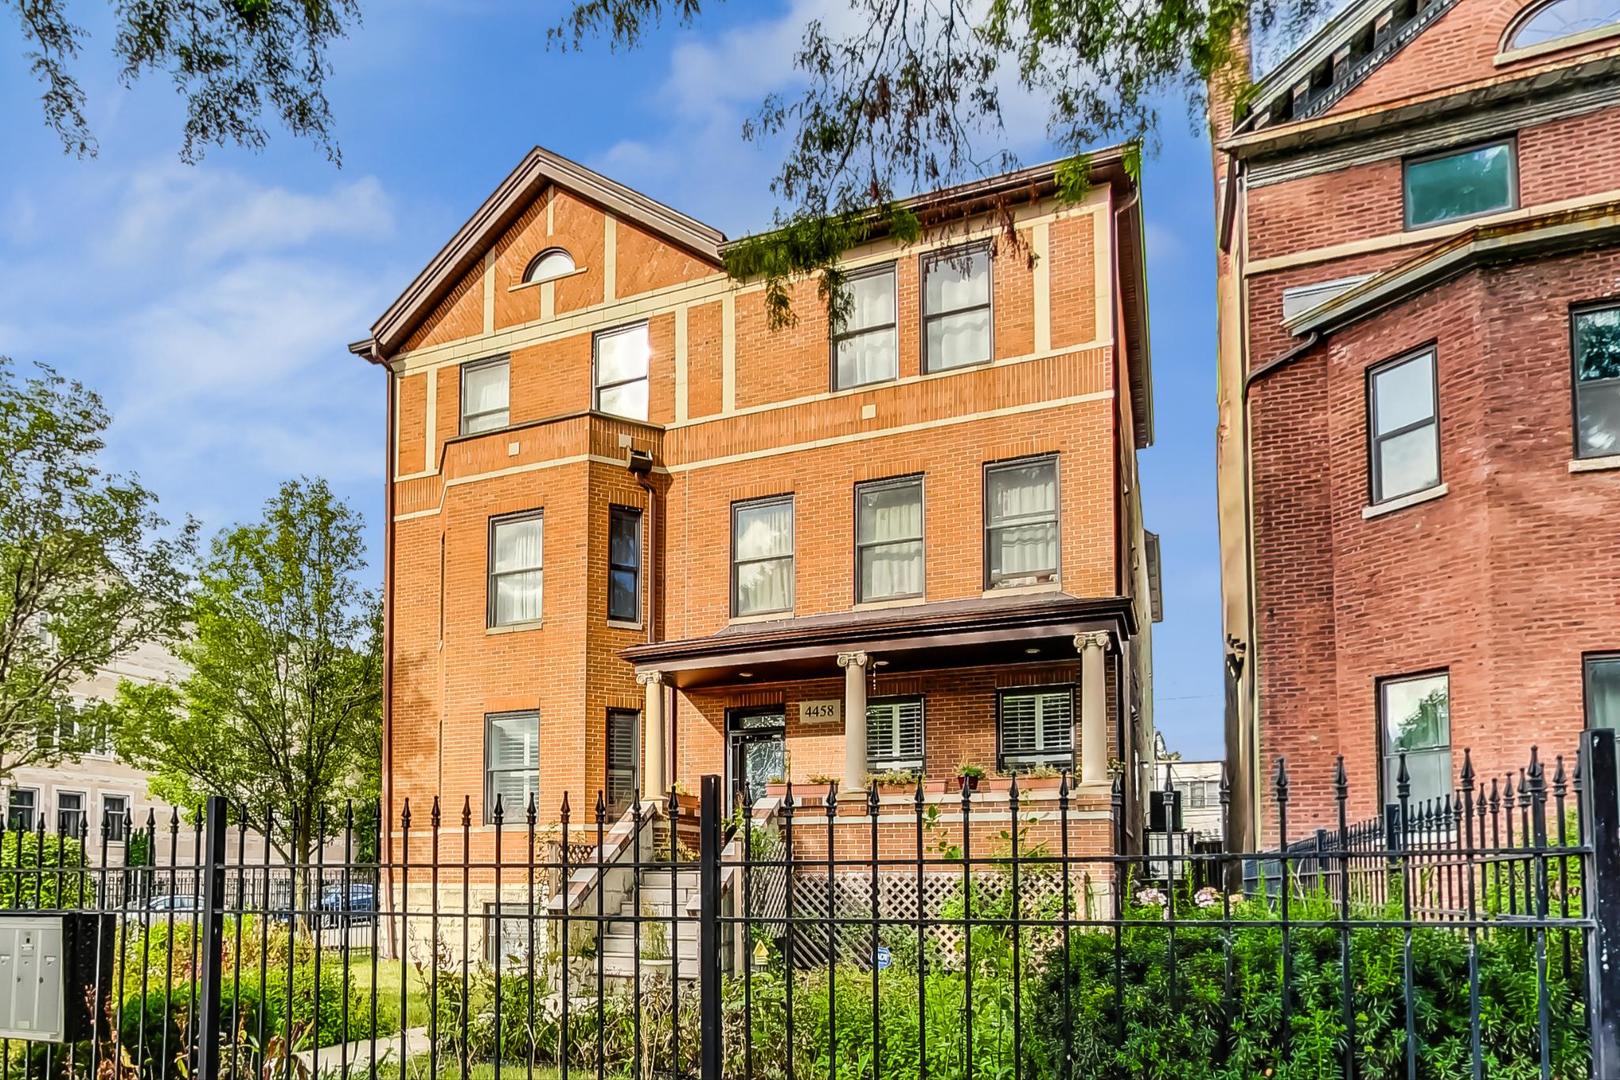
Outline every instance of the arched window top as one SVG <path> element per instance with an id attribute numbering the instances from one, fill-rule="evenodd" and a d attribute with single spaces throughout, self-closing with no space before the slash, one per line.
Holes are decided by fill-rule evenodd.
<path id="1" fill-rule="evenodd" d="M 551 248 L 541 252 L 531 261 L 524 274 L 523 281 L 528 284 L 554 279 L 573 272 L 576 268 L 573 258 L 567 251 L 561 248 Z"/>
<path id="2" fill-rule="evenodd" d="M 1524 12 L 1509 33 L 1505 48 L 1512 50 L 1531 48 L 1609 28 L 1620 33 L 1620 0 L 1549 0 Z"/>

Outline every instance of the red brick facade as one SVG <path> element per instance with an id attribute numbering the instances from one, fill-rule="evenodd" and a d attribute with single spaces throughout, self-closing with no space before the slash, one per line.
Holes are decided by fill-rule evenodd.
<path id="1" fill-rule="evenodd" d="M 850 391 L 832 387 L 827 319 L 810 280 L 792 284 L 796 325 L 770 330 L 761 285 L 726 278 L 719 235 L 583 170 L 536 150 L 356 350 L 387 366 L 392 404 L 385 793 L 395 818 L 408 797 L 416 815 L 437 795 L 485 820 L 485 717 L 516 710 L 539 712 L 539 814 L 551 822 L 564 795 L 587 818 L 607 774 L 606 713 L 641 709 L 661 694 L 669 781 L 693 791 L 701 774 L 727 772 L 728 717 L 738 708 L 781 707 L 789 772 L 798 781 L 843 769 L 844 727 L 803 725 L 798 703 L 845 695 L 839 652 L 870 649 L 869 696 L 912 695 L 925 699 L 925 774 L 953 778 L 962 763 L 997 766 L 997 692 L 1024 685 L 1074 687 L 1077 717 L 1084 692 L 1076 634 L 1105 630 L 1106 755 L 1131 765 L 1152 735 L 1147 574 L 1134 456 L 1151 435 L 1146 341 L 1116 339 L 1112 327 L 1145 324 L 1113 311 L 1123 247 L 1140 267 L 1140 221 L 1124 168 L 1100 156 L 1095 189 L 1078 205 L 1052 199 L 1050 170 L 989 182 L 1022 185 L 1003 204 L 1013 235 L 982 209 L 983 187 L 935 201 L 937 226 L 916 246 L 878 239 L 850 254 L 851 265 L 895 265 L 897 377 Z M 1035 592 L 987 588 L 984 466 L 1039 455 L 1056 459 L 1059 577 Z M 922 371 L 920 277 L 924 254 L 974 239 L 993 245 L 991 362 L 937 373 Z M 857 604 L 854 577 L 855 484 L 911 474 L 924 478 L 924 596 L 886 604 Z M 733 618 L 731 514 L 738 501 L 790 494 L 795 515 L 792 611 L 761 619 Z M 512 626 L 489 626 L 490 519 L 532 510 L 544 513 L 542 617 Z M 593 411 L 593 334 L 644 320 L 648 327 L 648 413 L 645 422 Z M 639 618 L 607 618 L 609 510 L 617 505 L 642 511 Z M 496 355 L 509 357 L 509 424 L 487 433 L 460 435 L 462 365 Z M 576 272 L 543 286 L 522 283 L 530 258 L 549 247 L 568 250 Z M 798 626 L 820 644 L 799 645 Z"/>
<path id="2" fill-rule="evenodd" d="M 1291 829 L 1333 824 L 1333 758 L 1346 759 L 1352 819 L 1371 817 L 1394 793 L 1380 791 L 1379 682 L 1429 671 L 1448 674 L 1452 779 L 1470 749 L 1477 769 L 1493 774 L 1521 766 L 1533 744 L 1546 756 L 1572 753 L 1583 725 L 1583 655 L 1620 649 L 1620 613 L 1614 605 L 1620 548 L 1602 522 L 1616 509 L 1620 477 L 1599 461 L 1574 462 L 1571 308 L 1620 296 L 1620 252 L 1606 215 L 1620 196 L 1620 105 L 1620 80 L 1589 62 L 1616 53 L 1616 33 L 1528 53 L 1508 47 L 1526 5 L 1508 0 L 1455 0 L 1426 29 L 1346 90 L 1311 84 L 1330 104 L 1306 115 L 1287 114 L 1286 79 L 1310 77 L 1283 64 L 1283 82 L 1261 84 L 1252 117 L 1218 144 L 1242 170 L 1231 240 L 1241 299 L 1221 319 L 1243 319 L 1247 406 L 1234 394 L 1228 438 L 1248 438 L 1248 580 L 1226 580 L 1227 591 L 1245 590 L 1252 623 L 1228 615 L 1228 630 L 1252 676 L 1253 698 L 1236 704 L 1257 729 L 1259 753 L 1233 762 L 1260 785 L 1259 840 L 1277 839 L 1269 781 L 1277 756 L 1289 761 Z M 1379 506 L 1370 484 L 1369 369 L 1432 347 L 1438 395 L 1439 487 Z M 1402 172 L 1410 159 L 1498 139 L 1512 140 L 1517 185 L 1511 205 L 1479 215 L 1407 229 Z M 1297 301 L 1285 326 L 1285 290 L 1369 275 L 1368 281 L 1312 309 Z M 1242 486 L 1243 474 L 1228 469 L 1221 483 Z"/>

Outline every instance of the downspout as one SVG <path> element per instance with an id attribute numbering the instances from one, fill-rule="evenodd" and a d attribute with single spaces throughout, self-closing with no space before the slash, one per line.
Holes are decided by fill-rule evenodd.
<path id="1" fill-rule="evenodd" d="M 661 566 L 662 550 L 659 540 L 659 495 L 651 480 L 653 461 L 650 453 L 631 449 L 625 466 L 646 494 L 647 500 L 646 528 L 647 546 L 647 564 L 646 643 L 651 644 L 658 642 L 659 599 L 662 576 L 659 570 Z M 673 754 L 669 751 L 673 741 L 673 686 L 664 686 L 659 692 L 665 696 L 664 711 L 666 745 L 664 749 L 666 763 L 673 764 Z"/>
<path id="2" fill-rule="evenodd" d="M 379 861 L 384 865 L 385 896 L 392 898 L 393 869 L 392 848 L 392 753 L 391 724 L 393 629 L 393 605 L 394 495 L 395 450 L 394 437 L 397 386 L 391 368 L 380 358 L 374 341 L 365 354 L 365 360 L 383 369 L 386 382 L 385 397 L 384 479 L 383 580 L 383 626 L 381 692 L 381 806 L 379 812 Z M 388 919 L 388 946 L 391 955 L 402 956 L 403 943 L 396 940 L 394 920 Z"/>

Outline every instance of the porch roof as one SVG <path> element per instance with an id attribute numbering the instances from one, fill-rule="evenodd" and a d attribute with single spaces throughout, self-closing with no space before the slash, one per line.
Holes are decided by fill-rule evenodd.
<path id="1" fill-rule="evenodd" d="M 679 687 L 732 682 L 746 669 L 769 668 L 761 680 L 836 674 L 836 656 L 841 652 L 865 650 L 889 662 L 887 671 L 1031 661 L 1030 649 L 1039 649 L 1039 659 L 1074 658 L 1074 651 L 1040 646 L 1092 630 L 1112 630 L 1122 642 L 1134 635 L 1137 621 L 1128 597 L 1084 598 L 1061 592 L 995 596 L 731 624 L 712 635 L 637 645 L 620 653 L 638 671 L 662 671 Z"/>

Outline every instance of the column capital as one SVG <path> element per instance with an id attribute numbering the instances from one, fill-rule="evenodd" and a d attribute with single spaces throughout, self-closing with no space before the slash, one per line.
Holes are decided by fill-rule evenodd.
<path id="1" fill-rule="evenodd" d="M 852 651 L 848 652 L 840 652 L 837 656 L 837 663 L 839 667 L 847 669 L 852 666 L 863 668 L 868 666 L 871 659 L 868 653 L 861 651 Z"/>
<path id="2" fill-rule="evenodd" d="M 643 686 L 651 685 L 656 686 L 662 685 L 664 678 L 664 673 L 661 671 L 654 670 L 650 671 L 637 672 L 635 676 L 637 683 Z"/>
<path id="3" fill-rule="evenodd" d="M 1084 632 L 1074 635 L 1073 645 L 1077 653 L 1083 653 L 1090 648 L 1100 649 L 1106 651 L 1111 643 L 1113 635 L 1110 631 L 1103 630 Z"/>

